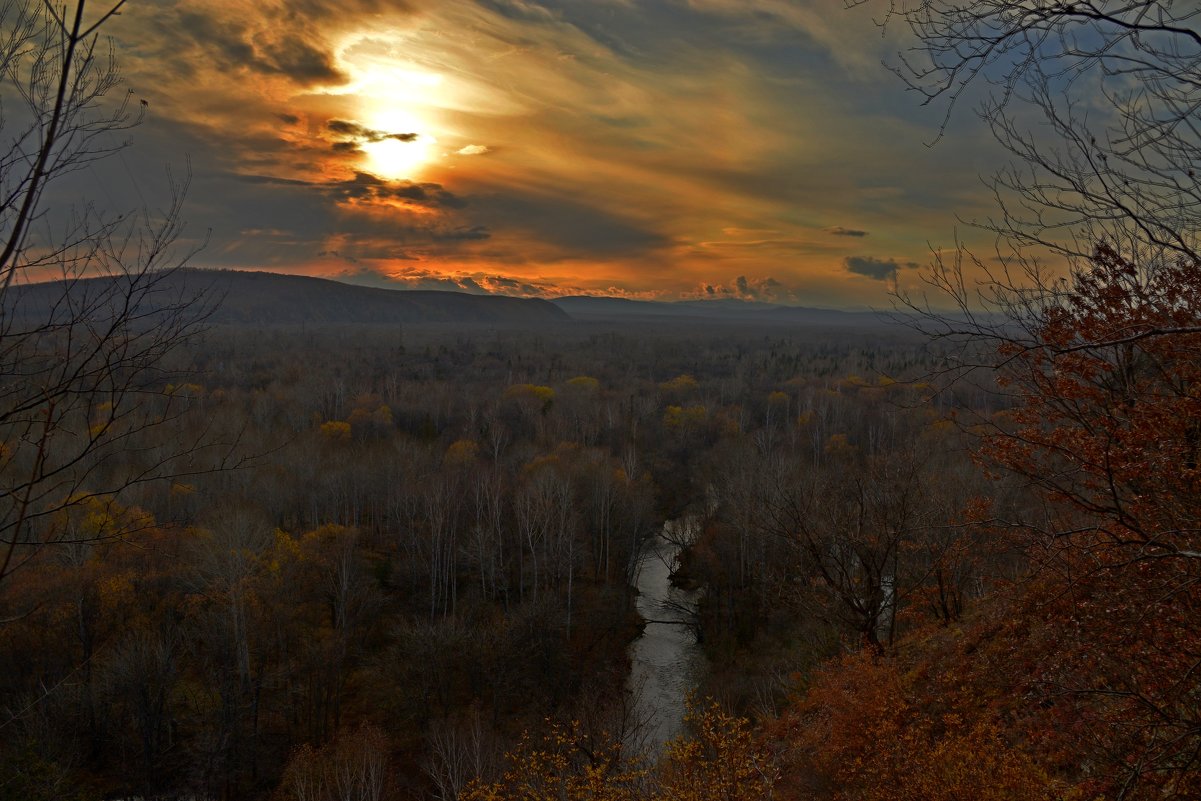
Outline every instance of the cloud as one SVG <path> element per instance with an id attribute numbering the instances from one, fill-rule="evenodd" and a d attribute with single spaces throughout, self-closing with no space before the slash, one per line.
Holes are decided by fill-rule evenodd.
<path id="1" fill-rule="evenodd" d="M 308 38 L 308 32 L 280 24 L 254 29 L 243 18 L 230 14 L 208 13 L 201 9 L 189 8 L 175 11 L 179 33 L 190 38 L 193 46 L 212 57 L 214 63 L 224 71 L 235 72 L 246 70 L 266 75 L 280 75 L 299 85 L 340 84 L 346 82 L 346 75 L 335 66 L 333 57 L 319 37 Z"/>
<path id="2" fill-rule="evenodd" d="M 448 191 L 441 184 L 430 182 L 415 182 L 407 180 L 389 181 L 365 172 L 356 172 L 351 179 L 323 181 L 309 181 L 257 175 L 239 176 L 242 181 L 283 186 L 305 187 L 339 201 L 353 201 L 382 204 L 388 201 L 400 201 L 404 203 L 433 209 L 440 208 L 462 209 L 467 205 L 467 201 Z M 483 238 L 476 234 L 473 238 Z"/>
<path id="3" fill-rule="evenodd" d="M 339 119 L 329 119 L 326 124 L 326 128 L 332 133 L 344 139 L 333 144 L 333 149 L 338 152 L 354 151 L 359 149 L 359 145 L 366 143 L 376 143 L 388 140 L 393 140 L 403 142 L 415 142 L 421 135 L 411 132 L 388 132 L 372 129 L 354 121 Z"/>
<path id="4" fill-rule="evenodd" d="M 486 226 L 460 226 L 458 227 L 433 231 L 432 236 L 435 241 L 449 242 L 458 241 L 479 241 L 489 239 L 492 234 Z"/>
<path id="5" fill-rule="evenodd" d="M 801 300 L 803 293 L 799 287 L 786 285 L 775 277 L 748 278 L 744 275 L 739 275 L 730 283 L 704 283 L 698 291 L 681 293 L 683 297 L 695 299 L 736 299 L 759 302 L 789 304 Z"/>
<path id="6" fill-rule="evenodd" d="M 522 192 L 512 187 L 496 186 L 472 196 L 473 215 L 490 229 L 520 232 L 538 245 L 540 260 L 555 260 L 563 258 L 592 259 L 605 256 L 640 255 L 670 246 L 672 241 L 660 231 L 638 219 L 600 205 L 591 196 L 569 197 L 560 193 Z"/>
<path id="7" fill-rule="evenodd" d="M 331 54 L 296 35 L 286 35 L 278 40 L 261 43 L 263 58 L 257 62 L 260 66 L 288 77 L 297 83 L 304 85 L 344 83 L 346 79 L 346 75 L 334 66 Z"/>
<path id="8" fill-rule="evenodd" d="M 337 273 L 330 277 L 344 282 L 367 286 L 401 290 L 430 290 L 463 292 L 478 295 L 501 295 L 517 297 L 538 297 L 545 298 L 584 293 L 583 289 L 573 286 L 564 286 L 548 281 L 518 278 L 483 272 L 445 272 L 434 269 L 414 266 L 388 270 L 362 266 Z"/>
<path id="9" fill-rule="evenodd" d="M 899 270 L 916 269 L 920 267 L 919 263 L 910 261 L 900 262 L 894 259 L 883 259 L 867 256 L 853 256 L 843 259 L 846 270 L 854 274 L 881 281 L 895 280 Z"/>
<path id="10" fill-rule="evenodd" d="M 927 137 L 878 65 L 878 49 L 891 49 L 868 19 L 843 25 L 842 0 L 674 0 L 668 3 L 495 0 L 156 0 L 113 19 L 119 57 L 130 86 L 152 103 L 139 135 L 136 170 L 112 160 L 113 177 L 85 196 L 109 200 L 120 181 L 136 207 L 161 171 L 142 168 L 191 158 L 194 176 L 187 214 L 195 231 L 214 231 L 202 259 L 223 265 L 295 270 L 340 269 L 348 264 L 313 260 L 319 251 L 333 251 L 369 262 L 418 257 L 428 266 L 486 276 L 554 274 L 552 284 L 605 292 L 616 283 L 630 292 L 704 293 L 708 297 L 787 298 L 803 283 L 806 303 L 823 289 L 852 301 L 883 288 L 867 280 L 848 280 L 842 257 L 864 250 L 901 255 L 912 242 L 938 236 L 952 206 L 972 218 L 971 188 L 952 198 L 945 187 L 974 187 L 981 151 L 977 141 L 949 138 L 932 157 L 919 144 Z M 415 134 L 435 145 L 402 183 L 366 176 L 368 143 Z M 861 61 L 881 77 L 867 86 L 828 59 Z M 915 180 L 932 165 L 947 172 L 947 181 Z M 775 289 L 754 276 L 780 279 Z"/>

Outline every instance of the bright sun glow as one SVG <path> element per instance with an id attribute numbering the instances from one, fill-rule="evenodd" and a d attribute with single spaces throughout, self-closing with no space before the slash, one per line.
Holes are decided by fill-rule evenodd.
<path id="1" fill-rule="evenodd" d="M 366 158 L 365 166 L 368 171 L 388 180 L 415 179 L 434 156 L 434 147 L 436 140 L 429 132 L 429 126 L 411 114 L 393 109 L 384 109 L 368 116 L 368 124 L 374 129 L 385 133 L 402 135 L 415 134 L 416 138 L 410 141 L 393 138 L 387 138 L 377 142 L 365 142 L 361 146 Z"/>
<path id="2" fill-rule="evenodd" d="M 360 143 L 364 155 L 363 168 L 388 180 L 417 179 L 438 155 L 436 148 L 437 140 L 438 96 L 443 90 L 443 76 L 411 62 L 392 58 L 375 48 L 360 47 L 361 39 L 351 38 L 340 54 L 343 63 L 354 79 L 338 92 L 355 96 L 363 103 L 359 118 L 367 128 L 385 134 L 416 135 L 415 139 L 384 138 L 379 141 Z"/>

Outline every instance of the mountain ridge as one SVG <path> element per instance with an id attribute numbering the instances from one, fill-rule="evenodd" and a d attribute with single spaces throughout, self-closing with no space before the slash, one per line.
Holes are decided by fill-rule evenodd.
<path id="1" fill-rule="evenodd" d="M 148 277 L 145 299 L 148 311 L 156 307 L 167 309 L 202 297 L 197 306 L 206 309 L 206 322 L 213 324 L 266 324 L 270 325 L 315 324 L 392 324 L 437 323 L 503 325 L 509 326 L 570 322 L 570 314 L 545 300 L 431 290 L 404 291 L 360 286 L 329 279 L 263 271 L 222 270 L 199 268 L 185 268 Z M 65 295 L 78 301 L 112 292 L 119 282 L 129 280 L 118 275 L 15 286 L 8 304 L 19 314 L 37 316 L 53 313 L 53 305 Z"/>

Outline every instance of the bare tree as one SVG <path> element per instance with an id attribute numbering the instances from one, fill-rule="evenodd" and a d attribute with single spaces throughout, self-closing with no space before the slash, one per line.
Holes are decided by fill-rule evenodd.
<path id="1" fill-rule="evenodd" d="M 923 298 L 901 297 L 932 334 L 964 344 L 947 372 L 986 366 L 1014 405 L 1001 420 L 984 420 L 980 453 L 988 465 L 1020 478 L 1045 508 L 1006 522 L 1052 596 L 1105 609 L 1078 644 L 1070 633 L 1079 623 L 1066 615 L 1051 619 L 1062 672 L 1046 671 L 1041 702 L 1103 709 L 1087 736 L 1094 742 L 1114 743 L 1114 796 L 1121 798 L 1171 795 L 1195 770 L 1201 729 L 1195 703 L 1200 665 L 1194 628 L 1172 622 L 1164 608 L 1189 608 L 1198 602 L 1196 571 L 1201 552 L 1198 458 L 1201 373 L 1201 195 L 1196 172 L 1201 162 L 1201 5 L 1170 0 L 896 0 L 889 15 L 907 22 L 917 42 L 897 71 L 930 102 L 947 101 L 948 113 L 972 86 L 987 90 L 981 112 L 998 140 L 1017 160 L 994 178 L 1000 214 L 985 223 L 1011 250 L 996 268 L 959 247 L 953 259 L 937 259 L 927 282 L 959 312 L 941 315 Z M 1043 268 L 1033 256 L 1049 251 L 1066 257 L 1071 269 L 1065 278 Z M 1153 663 L 1156 654 L 1166 654 L 1172 663 Z"/>
<path id="2" fill-rule="evenodd" d="M 84 0 L 65 3 L 0 1 L 0 134 L 4 134 L 0 158 L 0 582 L 50 543 L 69 541 L 73 534 L 56 522 L 69 507 L 165 477 L 199 472 L 214 465 L 202 455 L 204 434 L 175 427 L 169 439 L 161 427 L 179 422 L 191 403 L 186 394 L 172 391 L 167 356 L 196 333 L 211 307 L 203 293 L 188 289 L 171 275 L 195 252 L 179 246 L 186 181 L 170 181 L 171 196 L 164 208 L 132 214 L 85 205 L 69 209 L 47 202 L 54 183 L 124 148 L 122 134 L 141 120 L 143 105 L 122 89 L 113 46 L 100 38 L 104 27 L 126 6 L 126 0 L 111 0 L 96 7 Z"/>
<path id="3" fill-rule="evenodd" d="M 993 178 L 1000 214 L 982 223 L 1018 252 L 1031 245 L 1075 259 L 1091 257 L 1096 242 L 1107 241 L 1128 257 L 1172 255 L 1195 259 L 1201 227 L 1201 189 L 1195 171 L 1201 158 L 1201 134 L 1196 113 L 1201 103 L 1201 7 L 1177 0 L 1032 0 L 896 0 L 890 3 L 885 23 L 901 21 L 915 36 L 915 44 L 900 56 L 894 70 L 930 104 L 942 104 L 947 118 L 959 102 L 977 92 L 984 95 L 978 109 L 997 139 L 1017 160 Z"/>

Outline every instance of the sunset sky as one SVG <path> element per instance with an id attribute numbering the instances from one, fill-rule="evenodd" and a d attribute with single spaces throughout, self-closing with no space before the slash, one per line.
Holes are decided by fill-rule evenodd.
<path id="1" fill-rule="evenodd" d="M 661 299 L 735 297 L 820 306 L 881 306 L 892 278 L 911 283 L 934 249 L 952 245 L 957 234 L 986 247 L 989 241 L 958 222 L 987 216 L 991 197 L 979 178 L 1002 164 L 996 147 L 966 106 L 953 118 L 947 135 L 932 149 L 941 113 L 925 107 L 881 64 L 907 45 L 900 30 L 883 31 L 872 22 L 884 7 L 845 8 L 840 0 L 136 0 L 110 27 L 129 86 L 149 106 L 129 150 L 82 176 L 98 202 L 154 204 L 164 191 L 166 167 L 193 175 L 186 210 L 189 237 L 211 236 L 194 264 L 329 276 L 371 285 L 527 295 L 608 294 Z"/>

